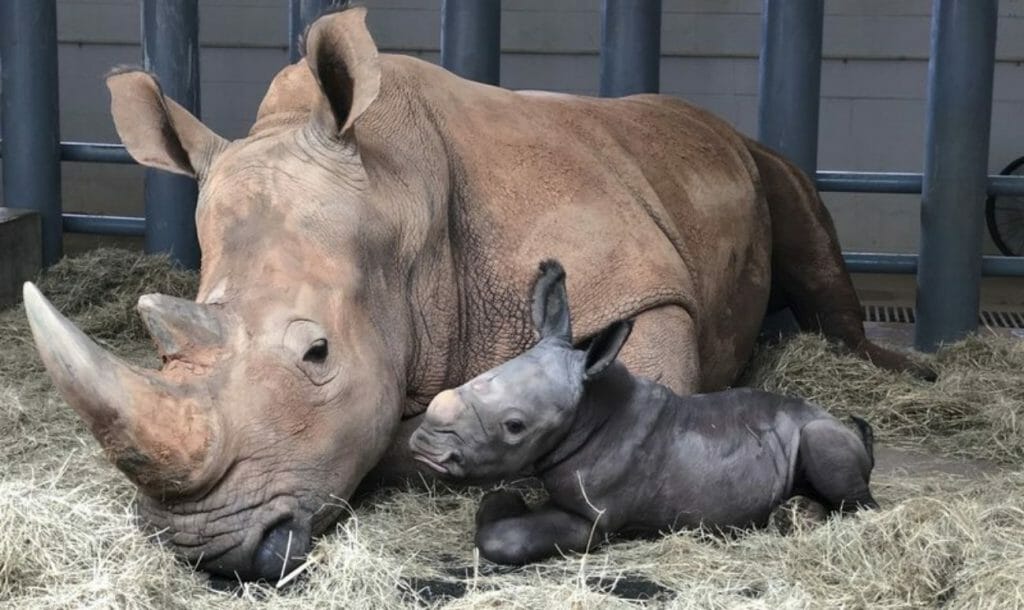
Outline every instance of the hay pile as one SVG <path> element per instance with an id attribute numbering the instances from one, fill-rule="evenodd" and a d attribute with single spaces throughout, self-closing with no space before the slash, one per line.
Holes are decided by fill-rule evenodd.
<path id="1" fill-rule="evenodd" d="M 132 488 L 103 459 L 94 441 L 53 391 L 36 357 L 20 307 L 0 315 L 0 606 L 16 608 L 89 607 L 190 608 L 212 605 L 225 608 L 310 607 L 379 608 L 412 605 L 550 607 L 616 607 L 642 604 L 687 607 L 1011 607 L 1024 604 L 1024 439 L 1018 419 L 1024 412 L 1024 342 L 993 338 L 973 339 L 940 352 L 935 361 L 941 380 L 933 385 L 885 372 L 835 352 L 816 337 L 800 337 L 758 355 L 747 377 L 751 383 L 813 398 L 837 412 L 853 412 L 871 420 L 881 442 L 926 447 L 941 454 L 981 456 L 1008 466 L 1001 474 L 975 481 L 949 476 L 877 476 L 873 485 L 884 510 L 810 527 L 794 513 L 788 536 L 771 530 L 725 540 L 687 532 L 653 541 L 623 542 L 591 555 L 571 557 L 520 570 L 497 569 L 475 560 L 471 540 L 472 517 L 479 491 L 420 490 L 383 493 L 363 503 L 347 521 L 318 545 L 308 578 L 282 594 L 264 586 L 247 586 L 238 597 L 216 592 L 140 534 L 131 521 Z M 42 282 L 43 291 L 92 336 L 132 359 L 152 363 L 152 354 L 133 309 L 139 294 L 155 291 L 187 296 L 195 291 L 195 277 L 171 270 L 164 260 L 107 250 L 59 264 Z"/>

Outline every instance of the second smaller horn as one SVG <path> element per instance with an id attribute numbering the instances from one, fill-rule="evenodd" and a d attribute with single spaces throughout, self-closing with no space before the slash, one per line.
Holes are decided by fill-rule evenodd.
<path id="1" fill-rule="evenodd" d="M 147 294 L 138 299 L 137 309 L 157 347 L 161 355 L 166 358 L 176 356 L 190 349 L 201 349 L 221 345 L 224 339 L 223 330 L 220 319 L 210 306 L 192 301 L 161 294 Z"/>

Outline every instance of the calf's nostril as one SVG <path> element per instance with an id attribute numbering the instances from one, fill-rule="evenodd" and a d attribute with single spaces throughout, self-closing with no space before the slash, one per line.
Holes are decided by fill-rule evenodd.
<path id="1" fill-rule="evenodd" d="M 463 457 L 461 452 L 455 451 L 450 452 L 445 461 L 449 461 L 455 464 L 461 465 L 463 462 Z"/>

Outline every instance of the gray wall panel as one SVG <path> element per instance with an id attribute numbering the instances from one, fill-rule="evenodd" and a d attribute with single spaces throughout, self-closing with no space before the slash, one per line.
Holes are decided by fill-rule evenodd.
<path id="1" fill-rule="evenodd" d="M 924 109 L 931 0 L 829 0 L 826 7 L 819 164 L 822 169 L 921 171 L 924 138 Z M 746 134 L 756 134 L 757 95 L 761 0 L 663 0 L 661 91 L 686 98 L 723 116 Z M 239 137 L 247 131 L 271 77 L 286 62 L 287 8 L 286 0 L 201 0 L 202 106 L 206 123 L 226 137 Z M 140 62 L 138 0 L 58 0 L 62 138 L 115 142 L 102 75 L 113 65 Z M 501 78 L 504 86 L 592 94 L 597 92 L 601 0 L 504 0 Z M 1003 0 L 998 34 L 990 165 L 994 172 L 1024 150 L 1024 0 Z M 825 198 L 836 219 L 844 248 L 910 251 L 917 245 L 918 198 L 914 196 L 827 194 Z M 369 8 L 370 28 L 382 49 L 401 51 L 437 63 L 441 0 L 362 0 Z M 141 172 L 136 168 L 64 163 L 64 204 L 69 211 L 141 214 Z"/>

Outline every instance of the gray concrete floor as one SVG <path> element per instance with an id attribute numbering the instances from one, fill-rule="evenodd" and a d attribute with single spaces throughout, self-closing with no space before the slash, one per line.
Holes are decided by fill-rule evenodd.
<path id="1" fill-rule="evenodd" d="M 968 478 L 979 478 L 985 475 L 997 474 L 1005 468 L 1000 465 L 982 460 L 948 458 L 921 451 L 885 446 L 876 446 L 874 452 L 876 462 L 874 472 L 885 475 L 922 476 L 941 474 L 959 475 Z"/>

